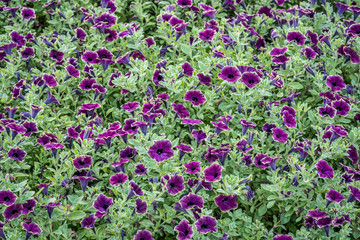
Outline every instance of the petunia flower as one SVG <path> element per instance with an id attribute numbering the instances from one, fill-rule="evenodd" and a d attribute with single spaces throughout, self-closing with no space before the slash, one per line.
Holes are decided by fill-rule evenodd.
<path id="1" fill-rule="evenodd" d="M 95 234 L 96 234 L 95 229 L 95 225 L 94 227 L 96 219 L 94 215 L 95 214 L 92 214 L 87 217 L 83 218 L 83 220 L 81 222 L 81 227 L 85 228 L 92 229 Z"/>
<path id="2" fill-rule="evenodd" d="M 194 161 L 189 163 L 184 164 L 185 168 L 187 169 L 186 172 L 186 173 L 191 174 L 195 174 L 200 172 L 201 170 L 201 165 L 200 167 L 201 162 L 198 161 Z"/>
<path id="3" fill-rule="evenodd" d="M 358 163 L 359 159 L 359 157 L 357 149 L 352 145 L 350 145 L 348 149 L 350 149 L 347 152 L 348 156 L 346 157 L 349 158 L 352 162 L 352 164 L 356 165 Z"/>
<path id="4" fill-rule="evenodd" d="M 109 197 L 109 198 L 104 195 L 105 194 L 101 194 L 103 193 L 99 194 L 95 202 L 93 203 L 93 207 L 97 210 L 101 212 L 108 212 L 110 207 L 113 205 L 113 199 Z"/>
<path id="5" fill-rule="evenodd" d="M 327 116 L 331 118 L 334 118 L 336 111 L 333 107 L 326 105 L 328 106 L 322 107 L 320 107 L 318 111 L 319 111 L 319 115 L 323 117 L 326 117 Z"/>
<path id="6" fill-rule="evenodd" d="M 237 195 L 230 195 L 228 196 L 224 195 L 220 195 L 216 197 L 215 196 L 214 202 L 215 200 L 215 204 L 219 207 L 222 212 L 225 212 L 232 209 L 236 209 L 238 206 L 237 202 L 236 201 Z"/>
<path id="7" fill-rule="evenodd" d="M 74 165 L 76 169 L 81 170 L 79 169 L 90 168 L 92 161 L 91 157 L 89 156 L 78 156 L 80 157 L 76 157 L 73 161 L 73 165 Z"/>
<path id="8" fill-rule="evenodd" d="M 306 37 L 302 34 L 299 32 L 289 32 L 286 37 L 287 41 L 292 42 L 292 41 L 296 42 L 297 45 L 303 45 L 306 39 Z"/>
<path id="9" fill-rule="evenodd" d="M 340 89 L 345 89 L 346 86 L 343 79 L 338 75 L 330 75 L 332 76 L 328 76 L 326 82 L 327 86 L 331 89 L 332 92 L 336 92 L 342 90 Z"/>
<path id="10" fill-rule="evenodd" d="M 207 29 L 201 32 L 199 32 L 199 36 L 200 40 L 207 41 L 207 42 L 211 42 L 215 34 L 215 31 L 210 29 Z"/>
<path id="11" fill-rule="evenodd" d="M 63 149 L 65 146 L 59 143 L 55 143 L 51 144 L 52 143 L 48 144 L 47 144 L 44 146 L 46 150 L 50 149 L 52 153 L 54 158 L 55 158 L 56 160 L 57 156 L 58 149 Z"/>
<path id="12" fill-rule="evenodd" d="M 333 219 L 330 217 L 324 217 L 326 218 L 321 218 L 317 220 L 316 221 L 317 226 L 321 228 L 324 228 L 324 231 L 327 237 L 329 237 L 329 233 L 330 227 L 332 224 L 333 223 Z"/>
<path id="13" fill-rule="evenodd" d="M 286 133 L 283 129 L 279 128 L 273 128 L 272 131 L 272 136 L 275 141 L 285 143 L 288 139 L 288 133 Z"/>
<path id="14" fill-rule="evenodd" d="M 192 132 L 192 136 L 194 137 L 197 142 L 197 147 L 199 147 L 200 143 L 205 140 L 207 136 L 203 130 L 198 130 L 200 131 L 193 130 Z"/>
<path id="15" fill-rule="evenodd" d="M 59 104 L 59 101 L 55 98 L 56 97 L 52 95 L 50 91 L 47 90 L 48 97 L 47 98 L 44 103 L 47 105 L 53 103 L 57 105 Z"/>
<path id="16" fill-rule="evenodd" d="M 176 2 L 178 6 L 183 7 L 181 8 L 190 7 L 192 6 L 192 0 L 177 0 Z"/>
<path id="17" fill-rule="evenodd" d="M 16 195 L 9 190 L 3 190 L 1 191 L 0 192 L 0 204 L 5 204 L 3 205 L 9 206 L 13 204 L 13 202 L 14 204 L 17 198 Z"/>
<path id="18" fill-rule="evenodd" d="M 204 201 L 202 197 L 191 193 L 190 194 L 182 198 L 181 197 L 180 203 L 182 208 L 187 209 L 191 209 L 195 207 L 202 208 L 203 208 Z"/>
<path id="19" fill-rule="evenodd" d="M 25 223 L 22 223 L 22 226 L 27 233 L 26 234 L 25 240 L 31 239 L 29 238 L 33 235 L 37 235 L 41 233 L 42 231 L 37 224 L 33 222 L 27 223 L 23 222 Z"/>
<path id="20" fill-rule="evenodd" d="M 328 201 L 327 202 L 327 208 L 331 202 L 333 202 L 340 203 L 343 199 L 344 201 L 345 197 L 341 195 L 338 191 L 331 189 L 328 190 L 330 191 L 326 193 L 326 197 Z"/>
<path id="21" fill-rule="evenodd" d="M 26 152 L 18 148 L 15 149 L 11 148 L 8 152 L 8 157 L 15 160 L 20 162 L 23 161 L 26 155 Z"/>
<path id="22" fill-rule="evenodd" d="M 218 75 L 219 78 L 226 81 L 231 83 L 236 81 L 241 78 L 241 74 L 237 67 L 229 66 L 225 66 L 227 67 L 223 67 L 221 71 Z"/>
<path id="23" fill-rule="evenodd" d="M 257 84 L 261 82 L 261 81 L 258 75 L 254 73 L 249 72 L 245 72 L 242 76 L 241 78 L 241 82 L 243 82 L 246 86 L 250 88 L 250 89 L 255 87 Z"/>
<path id="24" fill-rule="evenodd" d="M 202 233 L 215 232 L 217 232 L 218 229 L 216 227 L 217 223 L 216 219 L 210 216 L 203 216 L 195 222 L 196 230 Z"/>
<path id="25" fill-rule="evenodd" d="M 344 116 L 348 115 L 349 112 L 351 108 L 349 104 L 343 100 L 341 100 L 343 99 L 332 102 L 332 106 L 336 111 L 336 115 L 339 115 Z"/>
<path id="26" fill-rule="evenodd" d="M 41 206 L 46 207 L 48 213 L 48 217 L 51 219 L 53 211 L 56 207 L 60 206 L 62 204 L 59 202 L 53 202 L 55 203 L 51 203 L 44 205 Z"/>
<path id="27" fill-rule="evenodd" d="M 285 54 L 285 53 L 288 49 L 288 47 L 280 48 L 276 48 L 276 47 L 274 48 L 269 52 L 270 56 L 280 56 L 284 54 Z"/>
<path id="28" fill-rule="evenodd" d="M 180 103 L 178 104 L 174 103 L 170 104 L 172 105 L 173 109 L 175 112 L 176 113 L 175 118 L 178 116 L 183 119 L 189 117 L 190 115 L 189 111 L 187 109 L 184 105 Z"/>
<path id="29" fill-rule="evenodd" d="M 33 199 L 31 199 L 26 202 L 27 203 L 22 204 L 23 208 L 22 211 L 22 215 L 25 215 L 29 213 L 34 211 L 34 209 L 37 204 L 37 202 Z"/>
<path id="30" fill-rule="evenodd" d="M 42 190 L 43 194 L 46 196 L 48 196 L 48 189 L 50 185 L 52 185 L 51 181 L 50 183 L 47 184 L 45 183 L 37 185 L 38 188 Z"/>
<path id="31" fill-rule="evenodd" d="M 256 127 L 256 124 L 251 122 L 246 121 L 245 119 L 241 119 L 240 122 L 240 123 L 242 126 L 242 136 L 244 136 L 247 132 L 250 127 Z"/>
<path id="32" fill-rule="evenodd" d="M 110 177 L 110 184 L 113 185 L 123 185 L 126 181 L 128 178 L 126 174 L 122 173 L 118 173 Z"/>
<path id="33" fill-rule="evenodd" d="M 137 213 L 142 214 L 146 213 L 147 209 L 147 204 L 144 200 L 143 202 L 139 197 L 136 201 L 136 205 L 135 210 Z"/>
<path id="34" fill-rule="evenodd" d="M 204 172 L 205 180 L 208 182 L 214 182 L 220 180 L 222 173 L 222 168 L 219 164 L 215 163 L 209 167 L 205 169 L 204 168 Z"/>
<path id="35" fill-rule="evenodd" d="M 293 237 L 290 235 L 276 235 L 278 236 L 274 236 L 273 240 L 293 240 Z"/>
<path id="36" fill-rule="evenodd" d="M 87 36 L 86 32 L 81 28 L 78 28 L 74 31 L 76 32 L 76 36 L 74 38 L 81 41 L 85 41 Z"/>
<path id="37" fill-rule="evenodd" d="M 97 64 L 101 62 L 100 61 L 98 58 L 98 54 L 95 52 L 86 51 L 82 56 L 82 60 L 87 63 L 93 64 Z"/>
<path id="38" fill-rule="evenodd" d="M 201 91 L 197 90 L 191 90 L 187 91 L 184 97 L 184 100 L 187 101 L 191 102 L 194 106 L 196 106 L 204 104 L 206 100 L 206 98 L 202 93 Z"/>
<path id="39" fill-rule="evenodd" d="M 218 136 L 222 131 L 226 131 L 230 129 L 228 126 L 229 125 L 227 125 L 222 122 L 217 122 L 217 123 L 212 121 L 210 122 L 214 127 L 215 125 L 215 132 Z"/>
<path id="40" fill-rule="evenodd" d="M 74 176 L 73 178 L 79 181 L 81 186 L 82 191 L 85 192 L 86 192 L 86 189 L 88 185 L 88 183 L 90 180 L 94 180 L 96 178 L 89 176 Z M 90 170 L 89 172 L 91 172 Z"/>
<path id="41" fill-rule="evenodd" d="M 35 11 L 33 9 L 29 8 L 24 8 L 21 13 L 22 16 L 24 20 L 28 20 L 32 18 L 34 19 L 36 18 Z"/>
<path id="42" fill-rule="evenodd" d="M 347 201 L 348 202 L 352 202 L 356 200 L 360 202 L 360 189 L 355 187 L 351 185 L 348 185 L 348 187 L 350 191 L 350 195 Z"/>
<path id="43" fill-rule="evenodd" d="M 337 12 L 340 17 L 344 12 L 348 10 L 349 8 L 346 4 L 337 2 L 335 2 L 335 4 L 337 8 Z"/>
<path id="44" fill-rule="evenodd" d="M 160 162 L 168 159 L 172 157 L 174 154 L 172 147 L 171 141 L 167 140 L 162 140 L 158 141 L 155 141 L 153 145 L 149 148 L 148 153 L 150 157 L 158 162 Z"/>
<path id="45" fill-rule="evenodd" d="M 334 169 L 324 160 L 319 160 L 316 165 L 316 167 L 318 171 L 319 176 L 323 178 L 328 178 L 333 179 L 334 175 Z"/>
<path id="46" fill-rule="evenodd" d="M 134 238 L 134 240 L 154 240 L 154 238 L 152 236 L 151 232 L 147 230 L 141 230 L 139 231 L 138 231 Z"/>
<path id="47" fill-rule="evenodd" d="M 172 195 L 176 195 L 179 192 L 183 191 L 185 189 L 184 180 L 182 176 L 177 175 L 170 177 L 170 178 L 167 182 L 166 186 L 168 193 Z"/>
<path id="48" fill-rule="evenodd" d="M 193 234 L 193 230 L 191 225 L 188 220 L 184 219 L 180 221 L 180 223 L 176 226 L 175 227 L 175 231 L 179 232 L 178 233 L 177 239 L 182 240 L 189 240 L 191 239 Z"/>
<path id="49" fill-rule="evenodd" d="M 21 55 L 23 59 L 29 59 L 27 58 L 31 57 L 35 56 L 33 48 L 29 47 L 26 47 L 22 52 L 21 50 Z"/>

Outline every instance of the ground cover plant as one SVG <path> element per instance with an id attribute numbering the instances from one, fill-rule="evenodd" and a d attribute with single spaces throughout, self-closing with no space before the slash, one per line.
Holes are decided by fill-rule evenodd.
<path id="1" fill-rule="evenodd" d="M 181 239 L 220 239 L 358 239 L 360 235 L 360 167 L 359 156 L 360 116 L 359 103 L 360 5 L 357 1 L 223 0 L 126 1 L 118 0 L 50 1 L 46 0 L 0 0 L 0 182 L 0 239 Z"/>

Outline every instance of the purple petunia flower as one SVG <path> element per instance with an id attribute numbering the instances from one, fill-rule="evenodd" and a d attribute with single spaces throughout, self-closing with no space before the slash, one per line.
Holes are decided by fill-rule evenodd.
<path id="1" fill-rule="evenodd" d="M 37 204 L 37 202 L 33 199 L 31 199 L 26 202 L 27 203 L 22 204 L 23 208 L 22 211 L 22 215 L 25 215 L 29 213 L 34 211 L 34 209 Z"/>
<path id="2" fill-rule="evenodd" d="M 187 75 L 185 76 L 191 77 L 194 71 L 195 70 L 191 67 L 190 63 L 186 62 L 182 65 L 182 73 L 180 74 Z"/>
<path id="3" fill-rule="evenodd" d="M 188 163 L 184 164 L 184 165 L 186 169 L 186 173 L 191 174 L 195 174 L 200 172 L 201 170 L 201 165 L 200 167 L 201 162 L 197 161 L 195 161 Z"/>
<path id="4" fill-rule="evenodd" d="M 190 225 L 188 220 L 184 219 L 176 226 L 175 227 L 175 231 L 179 232 L 177 238 L 180 240 L 190 240 L 192 238 L 193 232 L 192 226 Z"/>
<path id="5" fill-rule="evenodd" d="M 327 237 L 329 237 L 329 232 L 331 224 L 332 226 L 333 220 L 331 217 L 324 217 L 326 218 L 321 218 L 317 220 L 316 221 L 316 225 L 321 228 L 324 228 L 325 234 L 326 232 Z"/>
<path id="6" fill-rule="evenodd" d="M 215 133 L 218 135 L 223 131 L 225 130 L 226 131 L 230 129 L 225 123 L 221 122 L 216 123 L 216 122 L 211 121 L 210 123 L 214 126 L 215 126 Z"/>
<path id="7" fill-rule="evenodd" d="M 14 204 L 9 206 L 4 210 L 3 214 L 4 218 L 8 221 L 18 218 L 21 214 L 22 210 L 22 204 L 18 203 L 19 204 Z"/>
<path id="8" fill-rule="evenodd" d="M 134 238 L 134 240 L 154 240 L 154 238 L 152 236 L 151 232 L 147 230 L 141 230 L 139 231 L 138 231 Z"/>
<path id="9" fill-rule="evenodd" d="M 146 213 L 147 209 L 147 204 L 144 200 L 143 202 L 139 197 L 136 201 L 136 205 L 135 209 L 137 213 L 142 214 Z"/>
<path id="10" fill-rule="evenodd" d="M 329 191 L 326 195 L 327 200 L 328 198 L 328 202 L 327 207 L 331 202 L 335 202 L 338 203 L 345 199 L 345 197 L 341 195 L 338 191 L 331 189 L 329 189 Z"/>
<path id="11" fill-rule="evenodd" d="M 146 165 L 140 164 L 136 166 L 134 172 L 139 175 L 145 175 L 147 171 L 147 168 L 144 166 Z"/>
<path id="12" fill-rule="evenodd" d="M 204 84 L 206 86 L 211 86 L 211 77 L 209 76 L 207 76 L 202 73 L 198 73 L 197 75 L 199 82 L 199 84 Z"/>
<path id="13" fill-rule="evenodd" d="M 236 81 L 241 78 L 241 74 L 237 67 L 229 66 L 225 66 L 227 67 L 223 67 L 221 71 L 218 75 L 219 78 L 226 81 L 231 83 Z"/>
<path id="14" fill-rule="evenodd" d="M 340 17 L 344 12 L 348 10 L 349 8 L 346 4 L 337 2 L 335 2 L 335 4 L 337 8 L 337 12 Z"/>
<path id="15" fill-rule="evenodd" d="M 343 78 L 338 75 L 330 75 L 332 76 L 328 76 L 326 82 L 327 86 L 331 89 L 332 92 L 336 92 L 346 88 L 346 86 L 344 82 Z"/>
<path id="16" fill-rule="evenodd" d="M 70 78 L 71 77 L 78 78 L 80 75 L 80 73 L 78 69 L 76 69 L 73 65 L 69 65 L 65 67 L 66 70 Z"/>
<path id="17" fill-rule="evenodd" d="M 202 93 L 201 91 L 197 90 L 191 90 L 187 91 L 184 97 L 184 100 L 187 101 L 191 102 L 194 106 L 196 106 L 204 104 L 206 100 L 206 98 Z"/>
<path id="18" fill-rule="evenodd" d="M 113 185 L 122 185 L 127 181 L 128 177 L 126 174 L 122 173 L 118 173 L 110 177 L 110 184 Z"/>
<path id="19" fill-rule="evenodd" d="M 217 232 L 217 228 L 216 227 L 217 223 L 216 219 L 210 216 L 203 216 L 195 222 L 196 230 L 202 233 L 207 233 L 212 231 L 213 232 Z"/>
<path id="20" fill-rule="evenodd" d="M 349 104 L 342 99 L 340 100 L 339 100 L 332 102 L 332 106 L 336 111 L 336 115 L 339 115 L 344 116 L 348 115 L 349 112 L 351 108 Z"/>
<path id="21" fill-rule="evenodd" d="M 192 0 L 177 0 L 176 2 L 178 6 L 183 7 L 181 8 L 190 7 L 192 6 Z"/>
<path id="22" fill-rule="evenodd" d="M 316 210 L 312 210 L 308 211 L 308 214 L 307 215 L 315 219 L 318 219 L 327 217 L 327 214 L 324 212 L 318 210 L 318 209 Z"/>
<path id="23" fill-rule="evenodd" d="M 98 58 L 98 54 L 95 52 L 86 51 L 82 56 L 82 60 L 87 63 L 93 64 L 97 64 L 101 62 L 100 61 Z"/>
<path id="24" fill-rule="evenodd" d="M 336 111 L 333 107 L 326 105 L 328 106 L 322 107 L 319 108 L 319 112 L 320 116 L 325 117 L 325 116 L 329 116 L 330 118 L 334 118 Z"/>
<path id="25" fill-rule="evenodd" d="M 270 166 L 271 158 L 266 154 L 257 154 L 254 159 L 254 165 L 262 169 L 264 169 Z"/>
<path id="26" fill-rule="evenodd" d="M 44 103 L 47 105 L 53 103 L 57 105 L 59 104 L 59 101 L 55 98 L 56 97 L 52 95 L 50 91 L 47 90 L 48 97 L 47 98 Z"/>
<path id="27" fill-rule="evenodd" d="M 62 62 L 64 54 L 63 52 L 57 51 L 53 49 L 52 49 L 49 54 L 49 57 L 54 60 L 58 62 Z"/>
<path id="28" fill-rule="evenodd" d="M 167 140 L 161 140 L 159 141 L 155 141 L 153 145 L 149 148 L 148 153 L 151 158 L 156 160 L 157 162 L 161 162 L 170 158 L 173 156 L 174 156 L 174 151 L 173 153 L 171 141 Z"/>
<path id="29" fill-rule="evenodd" d="M 179 192 L 183 191 L 185 189 L 184 180 L 182 176 L 176 175 L 171 177 L 170 178 L 167 182 L 166 188 L 167 188 L 168 193 L 172 195 L 176 195 Z"/>
<path id="30" fill-rule="evenodd" d="M 348 187 L 350 191 L 350 195 L 347 201 L 348 202 L 352 202 L 356 200 L 358 200 L 360 203 L 360 189 L 353 186 L 352 185 L 348 185 Z"/>
<path id="31" fill-rule="evenodd" d="M 186 118 L 190 116 L 190 114 L 186 107 L 181 104 L 182 103 L 177 104 L 175 103 L 170 104 L 172 105 L 173 109 L 176 113 L 176 115 L 183 119 L 184 118 Z"/>
<path id="32" fill-rule="evenodd" d="M 318 171 L 319 176 L 323 178 L 328 178 L 333 179 L 334 175 L 334 169 L 324 160 L 319 160 L 316 165 L 316 167 Z"/>
<path id="33" fill-rule="evenodd" d="M 83 220 L 81 222 L 81 227 L 90 229 L 94 228 L 94 226 L 96 219 L 94 215 L 95 214 L 92 214 L 87 217 L 83 218 Z"/>
<path id="34" fill-rule="evenodd" d="M 287 111 L 283 111 L 282 115 L 284 123 L 284 125 L 290 128 L 295 127 L 296 127 L 297 124 L 295 118 L 292 114 Z"/>
<path id="35" fill-rule="evenodd" d="M 241 119 L 240 121 L 240 125 L 241 124 L 243 128 L 242 129 L 242 136 L 244 136 L 247 132 L 250 127 L 256 127 L 256 124 L 251 122 L 246 121 L 245 119 Z"/>
<path id="36" fill-rule="evenodd" d="M 179 157 L 179 161 L 181 161 L 181 160 L 185 154 L 186 153 L 190 153 L 194 150 L 191 147 L 185 144 L 181 144 L 174 147 L 177 149 L 179 149 L 180 152 Z"/>
<path id="37" fill-rule="evenodd" d="M 8 157 L 17 161 L 23 161 L 26 155 L 26 152 L 18 148 L 14 149 L 12 147 L 8 152 Z"/>
<path id="38" fill-rule="evenodd" d="M 354 165 L 358 163 L 359 159 L 359 156 L 356 148 L 352 145 L 350 145 L 348 149 L 350 149 L 347 152 L 348 155 L 350 155 L 346 157 L 349 158 L 351 161 L 352 159 L 352 164 L 354 164 Z"/>
<path id="39" fill-rule="evenodd" d="M 215 34 L 215 31 L 210 29 L 207 29 L 201 32 L 199 32 L 199 38 L 204 41 L 208 41 L 208 42 L 212 41 L 213 38 Z"/>
<path id="40" fill-rule="evenodd" d="M 33 9 L 29 8 L 24 8 L 21 13 L 24 20 L 27 20 L 32 18 L 36 18 L 35 11 Z"/>
<path id="41" fill-rule="evenodd" d="M 9 190 L 2 190 L 4 191 L 0 191 L 0 204 L 3 204 L 9 206 L 13 204 L 13 202 L 14 204 L 17 198 L 16 195 Z"/>
<path id="42" fill-rule="evenodd" d="M 22 51 L 21 52 L 22 58 L 27 59 L 30 57 L 34 56 L 34 52 L 33 48 L 29 47 L 27 47 Z"/>
<path id="43" fill-rule="evenodd" d="M 306 39 L 306 37 L 302 34 L 299 32 L 289 32 L 287 35 L 287 41 L 291 42 L 292 41 L 296 42 L 297 45 L 303 45 Z"/>
<path id="44" fill-rule="evenodd" d="M 56 87 L 58 85 L 54 75 L 52 73 L 51 75 L 43 74 L 43 77 L 42 77 L 48 87 Z"/>
<path id="45" fill-rule="evenodd" d="M 48 196 L 48 189 L 51 184 L 52 186 L 52 183 L 47 183 L 49 184 L 44 183 L 42 184 L 37 185 L 38 188 L 41 189 L 45 196 Z"/>
<path id="46" fill-rule="evenodd" d="M 92 89 L 93 85 L 97 83 L 95 79 L 92 78 L 88 79 L 86 79 L 86 78 L 82 80 L 79 84 L 79 88 L 82 90 L 88 91 L 93 89 L 93 87 Z"/>
<path id="47" fill-rule="evenodd" d="M 191 193 L 190 194 L 184 197 L 180 200 L 181 207 L 185 209 L 191 209 L 195 207 L 202 208 L 203 208 L 203 206 L 204 202 L 202 197 Z"/>
<path id="48" fill-rule="evenodd" d="M 286 133 L 283 129 L 279 128 L 273 128 L 272 131 L 273 134 L 272 135 L 273 139 L 276 141 L 284 143 L 288 140 L 288 133 Z"/>
<path id="49" fill-rule="evenodd" d="M 237 202 L 236 201 L 237 195 L 228 195 L 230 196 L 222 195 L 218 195 L 214 200 L 216 204 L 220 209 L 220 210 L 224 212 L 232 209 L 236 209 L 238 206 Z"/>
<path id="50" fill-rule="evenodd" d="M 108 198 L 103 194 L 99 194 L 96 200 L 93 204 L 93 207 L 99 211 L 102 212 L 108 212 L 110 207 L 113 205 L 113 200 L 112 198 Z"/>
<path id="51" fill-rule="evenodd" d="M 91 157 L 89 156 L 78 156 L 80 157 L 76 157 L 73 161 L 73 165 L 74 165 L 76 169 L 81 170 L 79 169 L 90 168 L 92 161 Z"/>
<path id="52" fill-rule="evenodd" d="M 247 87 L 251 88 L 255 87 L 257 84 L 261 82 L 261 81 L 258 75 L 254 73 L 249 72 L 246 72 L 242 75 L 241 82 L 243 82 Z"/>
<path id="53" fill-rule="evenodd" d="M 274 48 L 269 52 L 270 56 L 280 56 L 284 54 L 288 49 L 288 47 L 280 48 L 276 48 L 276 47 Z"/>
<path id="54" fill-rule="evenodd" d="M 199 147 L 200 143 L 205 140 L 207 136 L 203 130 L 198 130 L 200 131 L 193 130 L 192 132 L 192 136 L 194 137 L 197 142 L 197 147 Z"/>
<path id="55" fill-rule="evenodd" d="M 348 47 L 344 46 L 343 52 L 344 50 L 344 55 L 346 56 L 345 63 L 350 60 L 352 63 L 357 64 L 355 63 L 360 63 L 360 58 L 356 51 Z"/>
<path id="56" fill-rule="evenodd" d="M 139 106 L 139 103 L 137 102 L 129 102 L 125 104 L 120 107 L 126 111 L 130 112 L 134 112 Z"/>
<path id="57" fill-rule="evenodd" d="M 26 240 L 30 239 L 31 235 L 37 235 L 41 233 L 42 231 L 36 223 L 32 222 L 28 223 L 22 223 L 22 226 L 27 233 L 26 234 L 26 238 L 25 238 Z"/>
<path id="58" fill-rule="evenodd" d="M 293 240 L 293 237 L 289 235 L 276 235 L 278 236 L 274 236 L 273 240 Z"/>
<path id="59" fill-rule="evenodd" d="M 143 196 L 144 194 L 142 190 L 135 182 L 131 181 L 130 183 L 129 181 L 129 184 L 131 188 L 131 190 L 128 195 L 128 199 L 129 199 L 133 196 L 131 195 Z"/>
<path id="60" fill-rule="evenodd" d="M 75 38 L 81 41 L 85 41 L 85 40 L 87 36 L 86 32 L 81 28 L 78 28 L 74 31 L 76 31 L 76 35 Z"/>
<path id="61" fill-rule="evenodd" d="M 153 37 L 149 37 L 145 39 L 146 46 L 149 48 L 154 45 L 155 45 L 155 41 L 154 41 Z"/>
<path id="62" fill-rule="evenodd" d="M 319 55 L 311 48 L 306 48 L 302 49 L 302 51 L 304 55 L 307 59 L 313 59 L 317 57 L 315 56 Z"/>
<path id="63" fill-rule="evenodd" d="M 209 167 L 205 169 L 204 168 L 204 172 L 205 180 L 208 182 L 214 182 L 220 180 L 222 173 L 222 168 L 219 164 L 215 163 Z"/>

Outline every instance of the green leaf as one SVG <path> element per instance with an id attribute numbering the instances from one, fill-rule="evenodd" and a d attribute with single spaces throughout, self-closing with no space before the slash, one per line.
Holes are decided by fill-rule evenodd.
<path id="1" fill-rule="evenodd" d="M 302 89 L 303 87 L 300 83 L 296 82 L 292 82 L 288 84 L 288 87 L 295 89 Z"/>
<path id="2" fill-rule="evenodd" d="M 274 206 L 274 205 L 276 201 L 271 201 L 267 203 L 267 208 L 269 209 Z"/>
<path id="3" fill-rule="evenodd" d="M 188 45 L 182 44 L 181 46 L 181 50 L 186 54 L 190 56 L 191 56 L 191 49 Z"/>
<path id="4" fill-rule="evenodd" d="M 86 218 L 86 214 L 82 211 L 75 211 L 73 212 L 72 212 L 70 216 L 67 218 L 70 220 L 79 220 L 84 218 L 85 216 Z"/>
<path id="5" fill-rule="evenodd" d="M 267 211 L 267 207 L 265 203 L 263 204 L 259 207 L 258 212 L 259 216 L 263 216 Z"/>

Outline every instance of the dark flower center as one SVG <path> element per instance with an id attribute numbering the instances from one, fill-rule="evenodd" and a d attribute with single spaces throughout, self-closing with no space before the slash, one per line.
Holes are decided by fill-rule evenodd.
<path id="1" fill-rule="evenodd" d="M 2 199 L 6 202 L 10 201 L 10 197 L 7 196 Z"/>
<path id="2" fill-rule="evenodd" d="M 192 101 L 197 102 L 200 100 L 196 97 L 194 97 L 193 96 Z"/>
<path id="3" fill-rule="evenodd" d="M 331 85 L 333 86 L 337 86 L 337 83 L 336 82 L 332 82 Z"/>
<path id="4" fill-rule="evenodd" d="M 175 187 L 175 183 L 170 183 L 170 187 L 173 188 Z"/>
<path id="5" fill-rule="evenodd" d="M 229 74 L 226 76 L 230 79 L 234 78 L 234 75 L 232 73 L 230 74 Z"/>
<path id="6" fill-rule="evenodd" d="M 254 84 L 255 81 L 252 79 L 251 78 L 248 82 L 250 83 L 248 84 L 252 84 L 250 85 Z"/>
<path id="7" fill-rule="evenodd" d="M 190 206 L 191 206 L 195 205 L 195 203 L 191 201 L 189 201 L 187 205 Z"/>
<path id="8" fill-rule="evenodd" d="M 94 59 L 92 57 L 88 57 L 88 60 L 91 61 Z"/>
<path id="9" fill-rule="evenodd" d="M 207 229 L 208 227 L 208 225 L 204 223 L 201 225 L 202 230 L 203 229 Z"/>
<path id="10" fill-rule="evenodd" d="M 163 149 L 157 149 L 156 153 L 159 155 L 161 155 L 163 153 Z"/>
<path id="11" fill-rule="evenodd" d="M 107 210 L 106 209 L 110 206 L 107 204 L 103 204 L 103 209 Z"/>
<path id="12" fill-rule="evenodd" d="M 19 212 L 17 211 L 19 210 L 15 209 L 11 211 L 11 215 L 12 213 L 13 215 Z"/>
<path id="13" fill-rule="evenodd" d="M 14 153 L 13 156 L 14 157 L 18 158 L 19 156 L 19 154 L 18 153 Z"/>
<path id="14" fill-rule="evenodd" d="M 217 171 L 216 174 L 215 172 L 213 176 L 215 179 L 218 175 Z"/>
<path id="15" fill-rule="evenodd" d="M 228 198 L 226 197 L 220 201 L 223 203 L 228 201 Z"/>

